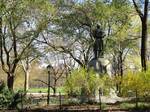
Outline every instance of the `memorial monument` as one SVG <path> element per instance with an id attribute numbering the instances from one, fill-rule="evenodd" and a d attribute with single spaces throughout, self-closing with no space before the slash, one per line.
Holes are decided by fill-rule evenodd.
<path id="1" fill-rule="evenodd" d="M 94 55 L 92 59 L 89 63 L 88 65 L 90 69 L 92 67 L 96 72 L 100 74 L 102 73 L 106 73 L 110 74 L 108 75 L 112 74 L 107 72 L 111 72 L 110 71 L 109 69 L 109 71 L 107 70 L 107 66 L 109 63 L 109 61 L 108 60 L 104 58 L 104 40 L 103 40 L 105 36 L 105 34 L 101 27 L 99 27 L 101 26 L 97 24 L 96 28 L 93 30 L 92 35 L 94 40 L 93 49 L 93 53 Z"/>
<path id="2" fill-rule="evenodd" d="M 103 57 L 103 52 L 104 48 L 103 50 L 104 44 L 103 43 L 103 39 L 105 35 L 103 31 L 102 30 L 101 28 L 100 30 L 100 25 L 97 25 L 97 27 L 93 32 L 94 41 L 93 50 L 94 54 L 94 58 L 97 59 L 100 57 Z"/>

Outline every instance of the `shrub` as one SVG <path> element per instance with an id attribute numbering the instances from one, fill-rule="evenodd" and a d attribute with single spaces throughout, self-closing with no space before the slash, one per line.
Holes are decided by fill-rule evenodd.
<path id="1" fill-rule="evenodd" d="M 6 87 L 4 83 L 0 85 L 0 104 L 1 108 L 13 109 L 17 108 L 15 109 L 19 109 L 18 105 L 25 99 L 25 94 L 21 91 L 16 92 L 16 93 L 12 91 L 11 91 Z"/>
<path id="2" fill-rule="evenodd" d="M 82 93 L 83 88 L 84 90 L 84 92 L 90 94 L 94 93 L 94 92 L 98 87 L 99 83 L 98 79 L 95 74 L 93 70 L 89 70 L 87 73 L 87 70 L 83 68 L 79 69 L 77 69 L 73 71 L 72 72 L 66 81 L 65 85 L 65 89 L 68 94 L 73 95 L 81 95 Z"/>
<path id="3" fill-rule="evenodd" d="M 98 92 L 99 88 L 103 89 L 103 91 L 108 93 L 109 90 L 112 85 L 112 82 L 109 76 L 107 75 L 102 74 L 100 75 L 95 73 L 94 70 L 91 69 L 87 71 L 86 69 L 82 68 L 78 69 L 77 69 L 71 72 L 71 73 L 67 80 L 66 79 L 65 88 L 66 92 L 70 95 L 75 95 L 73 96 L 85 94 L 88 95 L 94 95 L 96 90 L 97 90 Z"/>
<path id="4" fill-rule="evenodd" d="M 137 91 L 137 95 L 142 97 L 146 95 L 148 96 L 150 92 L 150 71 L 146 71 L 148 72 L 136 72 L 138 73 L 129 72 L 125 75 L 123 76 L 122 81 L 121 88 L 122 86 L 122 92 L 124 96 L 128 96 L 129 91 L 131 91 L 129 92 L 135 96 L 134 92 L 135 94 Z"/>

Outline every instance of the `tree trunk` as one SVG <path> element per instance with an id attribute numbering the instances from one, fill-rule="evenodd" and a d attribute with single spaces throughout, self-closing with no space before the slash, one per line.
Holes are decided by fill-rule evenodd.
<path id="1" fill-rule="evenodd" d="M 57 80 L 54 80 L 53 89 L 53 95 L 56 95 L 56 90 Z"/>
<path id="2" fill-rule="evenodd" d="M 29 88 L 29 78 L 30 74 L 29 73 L 29 61 L 27 57 L 27 60 L 23 61 L 22 59 L 21 63 L 23 68 L 24 74 L 25 75 L 24 78 L 24 91 L 27 91 Z"/>
<path id="3" fill-rule="evenodd" d="M 142 26 L 142 30 L 141 45 L 141 61 L 142 71 L 146 71 L 147 69 L 147 62 L 146 64 L 147 61 L 147 57 L 146 59 L 147 53 L 146 55 L 147 51 L 147 24 L 148 12 L 148 8 L 149 0 L 145 0 L 144 9 L 144 13 L 143 17 L 141 17 Z"/>
<path id="4" fill-rule="evenodd" d="M 141 45 L 141 61 L 142 71 L 146 71 L 147 70 L 147 66 L 146 62 L 147 62 L 146 56 L 147 48 L 147 19 L 144 19 L 142 23 L 142 32 Z"/>
<path id="5" fill-rule="evenodd" d="M 120 52 L 119 53 L 119 61 L 120 65 L 119 69 L 120 73 L 119 73 L 122 78 L 123 76 L 123 63 L 122 54 L 124 53 Z"/>
<path id="6" fill-rule="evenodd" d="M 141 61 L 142 71 L 146 71 L 147 69 L 147 65 L 146 61 L 147 63 L 147 57 L 146 59 L 147 54 L 146 56 L 147 50 L 147 25 L 148 11 L 149 0 L 145 0 L 144 2 L 144 13 L 142 13 L 143 11 L 141 11 L 136 2 L 134 1 L 136 0 L 132 0 L 135 8 L 137 12 L 138 13 L 142 23 L 142 28 L 141 43 Z"/>
<path id="7" fill-rule="evenodd" d="M 53 94 L 55 97 L 56 93 L 56 87 L 54 87 L 53 90 Z"/>
<path id="8" fill-rule="evenodd" d="M 24 91 L 27 91 L 29 88 L 29 70 L 27 70 L 26 69 L 25 74 L 24 87 Z"/>
<path id="9" fill-rule="evenodd" d="M 12 73 L 8 73 L 7 78 L 7 85 L 9 90 L 13 90 L 14 82 L 14 75 Z"/>

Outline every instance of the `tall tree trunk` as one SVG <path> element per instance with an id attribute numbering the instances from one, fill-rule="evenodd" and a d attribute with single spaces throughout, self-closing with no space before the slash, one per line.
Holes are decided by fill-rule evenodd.
<path id="1" fill-rule="evenodd" d="M 149 0 L 145 0 L 144 3 L 144 14 L 142 10 L 140 10 L 140 9 L 135 1 L 136 0 L 132 0 L 135 8 L 141 20 L 142 24 L 142 28 L 141 43 L 141 61 L 142 71 L 146 71 L 147 69 L 147 65 L 146 61 L 147 63 L 147 59 L 146 56 L 147 58 L 146 52 L 147 54 L 147 25 L 148 11 Z"/>
<path id="2" fill-rule="evenodd" d="M 120 64 L 119 69 L 119 73 L 122 78 L 123 76 L 123 61 L 122 56 L 123 54 L 120 50 L 119 55 L 119 66 Z"/>
<path id="3" fill-rule="evenodd" d="M 26 69 L 25 74 L 24 87 L 24 91 L 27 91 L 29 88 L 29 70 L 27 70 Z"/>
<path id="4" fill-rule="evenodd" d="M 118 68 L 117 72 L 118 70 L 118 76 L 120 76 L 121 80 L 120 78 L 116 85 L 117 90 L 118 92 L 118 96 L 122 95 L 121 94 L 121 87 L 123 74 L 123 58 L 122 57 L 123 53 L 120 51 L 119 51 L 117 59 L 118 58 L 117 62 L 118 60 L 118 62 L 117 66 L 118 65 L 117 69 Z"/>
<path id="5" fill-rule="evenodd" d="M 23 68 L 24 74 L 25 75 L 24 78 L 24 91 L 27 91 L 29 88 L 29 75 L 30 77 L 29 70 L 29 62 L 28 58 L 26 58 L 28 59 L 23 61 L 22 59 L 21 63 Z"/>
<path id="6" fill-rule="evenodd" d="M 144 14 L 142 18 L 141 17 L 142 25 L 142 31 L 141 46 L 141 60 L 142 70 L 145 71 L 147 70 L 147 62 L 146 64 L 147 60 L 147 57 L 146 59 L 147 55 L 146 52 L 147 54 L 147 24 L 148 12 L 148 8 L 149 0 L 145 0 L 144 9 Z"/>
<path id="7" fill-rule="evenodd" d="M 14 82 L 14 74 L 12 73 L 8 73 L 7 76 L 7 85 L 9 90 L 13 90 Z"/>
<path id="8" fill-rule="evenodd" d="M 142 70 L 145 71 L 147 70 L 147 62 L 146 64 L 147 60 L 146 56 L 148 55 L 146 55 L 147 49 L 147 17 L 144 17 L 146 18 L 142 20 L 142 32 L 141 45 L 141 62 Z"/>

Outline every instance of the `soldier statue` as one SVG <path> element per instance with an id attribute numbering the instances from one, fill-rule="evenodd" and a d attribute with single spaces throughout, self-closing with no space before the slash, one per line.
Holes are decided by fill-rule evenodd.
<path id="1" fill-rule="evenodd" d="M 104 47 L 103 43 L 103 39 L 105 35 L 103 31 L 101 30 L 100 25 L 97 24 L 97 28 L 93 31 L 94 43 L 93 47 L 94 57 L 96 59 L 98 59 L 100 56 L 103 57 L 103 45 Z"/>

